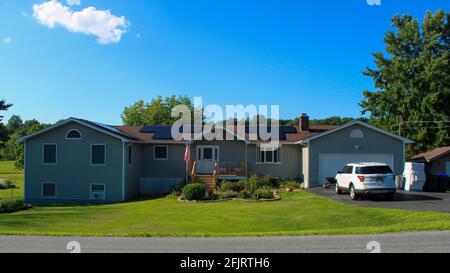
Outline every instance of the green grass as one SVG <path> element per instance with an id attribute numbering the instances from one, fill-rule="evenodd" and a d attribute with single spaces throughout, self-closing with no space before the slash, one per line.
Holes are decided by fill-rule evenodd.
<path id="1" fill-rule="evenodd" d="M 294 235 L 343 234 L 359 234 L 450 229 L 450 214 L 431 212 L 415 212 L 390 209 L 364 208 L 338 202 L 306 192 L 283 193 L 281 202 L 251 203 L 239 201 L 231 201 L 215 203 L 179 203 L 172 197 L 165 197 L 119 204 L 87 206 L 46 206 L 36 207 L 32 210 L 0 215 L 0 234 L 23 235 L 50 235 L 99 236 L 249 236 Z M 8 173 L 10 163 L 0 162 L 0 169 Z"/>
<path id="2" fill-rule="evenodd" d="M 2 199 L 14 197 L 23 197 L 23 185 L 24 183 L 23 172 L 24 171 L 15 169 L 14 165 L 14 161 L 0 161 L 0 179 L 10 179 L 16 187 L 16 188 L 11 191 L 10 189 L 4 190 L 0 190 L 0 200 Z"/>

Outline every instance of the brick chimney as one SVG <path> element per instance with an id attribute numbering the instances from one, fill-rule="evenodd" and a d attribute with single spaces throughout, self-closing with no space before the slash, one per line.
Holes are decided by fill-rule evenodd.
<path id="1" fill-rule="evenodd" d="M 309 116 L 305 113 L 304 113 L 300 116 L 299 121 L 299 128 L 300 132 L 309 132 Z"/>

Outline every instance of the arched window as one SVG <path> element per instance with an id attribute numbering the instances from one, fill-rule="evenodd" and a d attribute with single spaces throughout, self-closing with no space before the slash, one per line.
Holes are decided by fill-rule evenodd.
<path id="1" fill-rule="evenodd" d="M 66 139 L 77 140 L 78 140 L 82 139 L 82 135 L 81 134 L 78 130 L 74 129 L 70 130 L 66 135 Z"/>
<path id="2" fill-rule="evenodd" d="M 351 133 L 350 137 L 353 138 L 360 138 L 358 139 L 364 138 L 364 136 L 363 132 L 359 129 L 354 129 Z"/>

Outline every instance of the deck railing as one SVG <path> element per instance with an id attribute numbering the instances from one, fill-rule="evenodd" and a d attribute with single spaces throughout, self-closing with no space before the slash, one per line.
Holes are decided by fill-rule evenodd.
<path id="1" fill-rule="evenodd" d="M 222 176 L 246 176 L 246 169 L 245 162 L 235 161 L 222 161 L 218 162 L 216 167 L 217 171 L 217 175 Z"/>

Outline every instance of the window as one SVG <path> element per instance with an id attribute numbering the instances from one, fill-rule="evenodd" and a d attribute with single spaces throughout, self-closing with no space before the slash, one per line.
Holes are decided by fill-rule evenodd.
<path id="1" fill-rule="evenodd" d="M 276 147 L 258 147 L 257 150 L 257 161 L 258 163 L 271 164 L 281 163 L 281 149 L 280 147 L 274 148 Z"/>
<path id="2" fill-rule="evenodd" d="M 105 200 L 105 184 L 91 184 L 90 193 L 91 193 L 90 195 L 92 200 Z"/>
<path id="3" fill-rule="evenodd" d="M 213 158 L 213 148 L 204 148 L 203 151 L 203 159 L 208 160 L 212 160 Z"/>
<path id="4" fill-rule="evenodd" d="M 92 144 L 91 147 L 91 165 L 101 166 L 106 165 L 106 145 L 102 144 Z"/>
<path id="5" fill-rule="evenodd" d="M 358 129 L 354 129 L 351 133 L 350 137 L 353 138 L 359 139 L 364 138 L 364 135 L 362 131 Z"/>
<path id="6" fill-rule="evenodd" d="M 55 198 L 56 196 L 56 183 L 43 183 L 42 186 L 42 196 L 45 198 Z"/>
<path id="7" fill-rule="evenodd" d="M 341 172 L 343 174 L 352 174 L 353 170 L 353 166 L 347 166 L 343 168 Z"/>
<path id="8" fill-rule="evenodd" d="M 128 164 L 131 165 L 132 163 L 132 146 L 130 146 L 132 145 L 128 146 Z"/>
<path id="9" fill-rule="evenodd" d="M 168 146 L 154 146 L 154 160 L 167 160 L 168 158 Z"/>
<path id="10" fill-rule="evenodd" d="M 367 167 L 357 167 L 355 173 L 358 174 L 392 174 L 393 172 L 389 166 L 369 166 Z"/>
<path id="11" fill-rule="evenodd" d="M 55 144 L 43 144 L 43 164 L 48 165 L 55 165 L 57 162 L 57 145 Z"/>
<path id="12" fill-rule="evenodd" d="M 81 133 L 77 130 L 75 129 L 73 129 L 69 131 L 66 135 L 66 139 L 75 140 L 81 140 L 82 138 L 82 137 Z"/>

